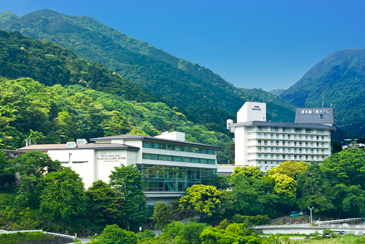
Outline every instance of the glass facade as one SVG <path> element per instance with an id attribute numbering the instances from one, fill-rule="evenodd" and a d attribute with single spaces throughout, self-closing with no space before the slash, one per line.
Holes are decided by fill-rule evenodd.
<path id="1" fill-rule="evenodd" d="M 206 184 L 208 180 L 210 175 L 216 175 L 216 169 L 195 168 L 187 167 L 163 166 L 157 165 L 153 165 L 137 164 L 137 168 L 141 171 L 143 178 L 143 191 L 162 191 L 166 192 L 173 191 L 185 191 L 189 187 L 195 184 Z"/>
<path id="2" fill-rule="evenodd" d="M 211 159 L 193 158 L 189 157 L 173 156 L 167 155 L 163 155 L 153 154 L 143 153 L 142 157 L 145 159 L 160 160 L 167 161 L 186 162 L 194 163 L 211 164 L 215 164 L 215 160 Z"/>
<path id="3" fill-rule="evenodd" d="M 156 143 L 143 141 L 143 147 L 150 148 L 161 149 L 170 150 L 181 151 L 190 152 L 207 154 L 211 154 L 215 155 L 215 150 L 211 149 L 196 147 L 184 146 L 176 145 L 161 143 Z"/>

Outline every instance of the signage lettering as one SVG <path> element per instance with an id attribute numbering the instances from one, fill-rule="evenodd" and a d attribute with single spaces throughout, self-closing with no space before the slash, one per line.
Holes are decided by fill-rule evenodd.
<path id="1" fill-rule="evenodd" d="M 262 111 L 261 110 L 261 108 L 259 106 L 255 106 L 251 109 L 254 110 Z"/>
<path id="2" fill-rule="evenodd" d="M 96 159 L 99 160 L 103 162 L 119 162 L 120 160 L 124 160 L 127 158 L 125 157 L 121 157 L 121 155 L 99 155 L 101 156 Z"/>

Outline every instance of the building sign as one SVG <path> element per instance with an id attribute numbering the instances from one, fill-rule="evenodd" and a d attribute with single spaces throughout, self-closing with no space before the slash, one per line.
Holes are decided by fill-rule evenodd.
<path id="1" fill-rule="evenodd" d="M 96 159 L 98 160 L 106 163 L 113 162 L 120 162 L 120 160 L 125 160 L 126 158 L 127 157 L 123 157 L 120 155 L 99 155 L 101 156 Z"/>
<path id="2" fill-rule="evenodd" d="M 315 109 L 317 110 L 301 110 L 301 114 L 329 114 L 330 112 L 330 111 L 325 109 L 321 110 Z"/>
<path id="3" fill-rule="evenodd" d="M 251 109 L 254 110 L 262 111 L 261 110 L 261 108 L 259 106 L 255 106 Z"/>

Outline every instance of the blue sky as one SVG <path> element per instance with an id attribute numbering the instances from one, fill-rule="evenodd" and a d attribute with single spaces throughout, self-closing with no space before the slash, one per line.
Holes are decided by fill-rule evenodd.
<path id="1" fill-rule="evenodd" d="M 87 1 L 67 0 L 58 1 L 40 0 L 0 0 L 0 12 L 8 10 L 21 16 L 30 12 L 42 9 L 52 9 L 68 15 L 92 17 L 133 37 L 147 42 L 175 56 L 201 65 L 210 69 L 238 87 L 249 88 L 260 88 L 267 90 L 282 88 L 288 88 L 296 82 L 314 65 L 323 58 L 336 51 L 348 48 L 365 48 L 365 1 L 361 0 L 356 1 L 298 0 L 260 0 L 220 1 L 186 0 L 182 1 L 168 0 L 109 0 L 99 1 L 91 0 Z"/>

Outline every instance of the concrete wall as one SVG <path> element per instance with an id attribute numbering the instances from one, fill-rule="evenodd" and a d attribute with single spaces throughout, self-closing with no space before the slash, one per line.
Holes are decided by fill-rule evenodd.
<path id="1" fill-rule="evenodd" d="M 254 121 L 266 121 L 266 103 L 250 102 L 246 102 L 237 113 L 237 123 L 241 122 Z"/>

